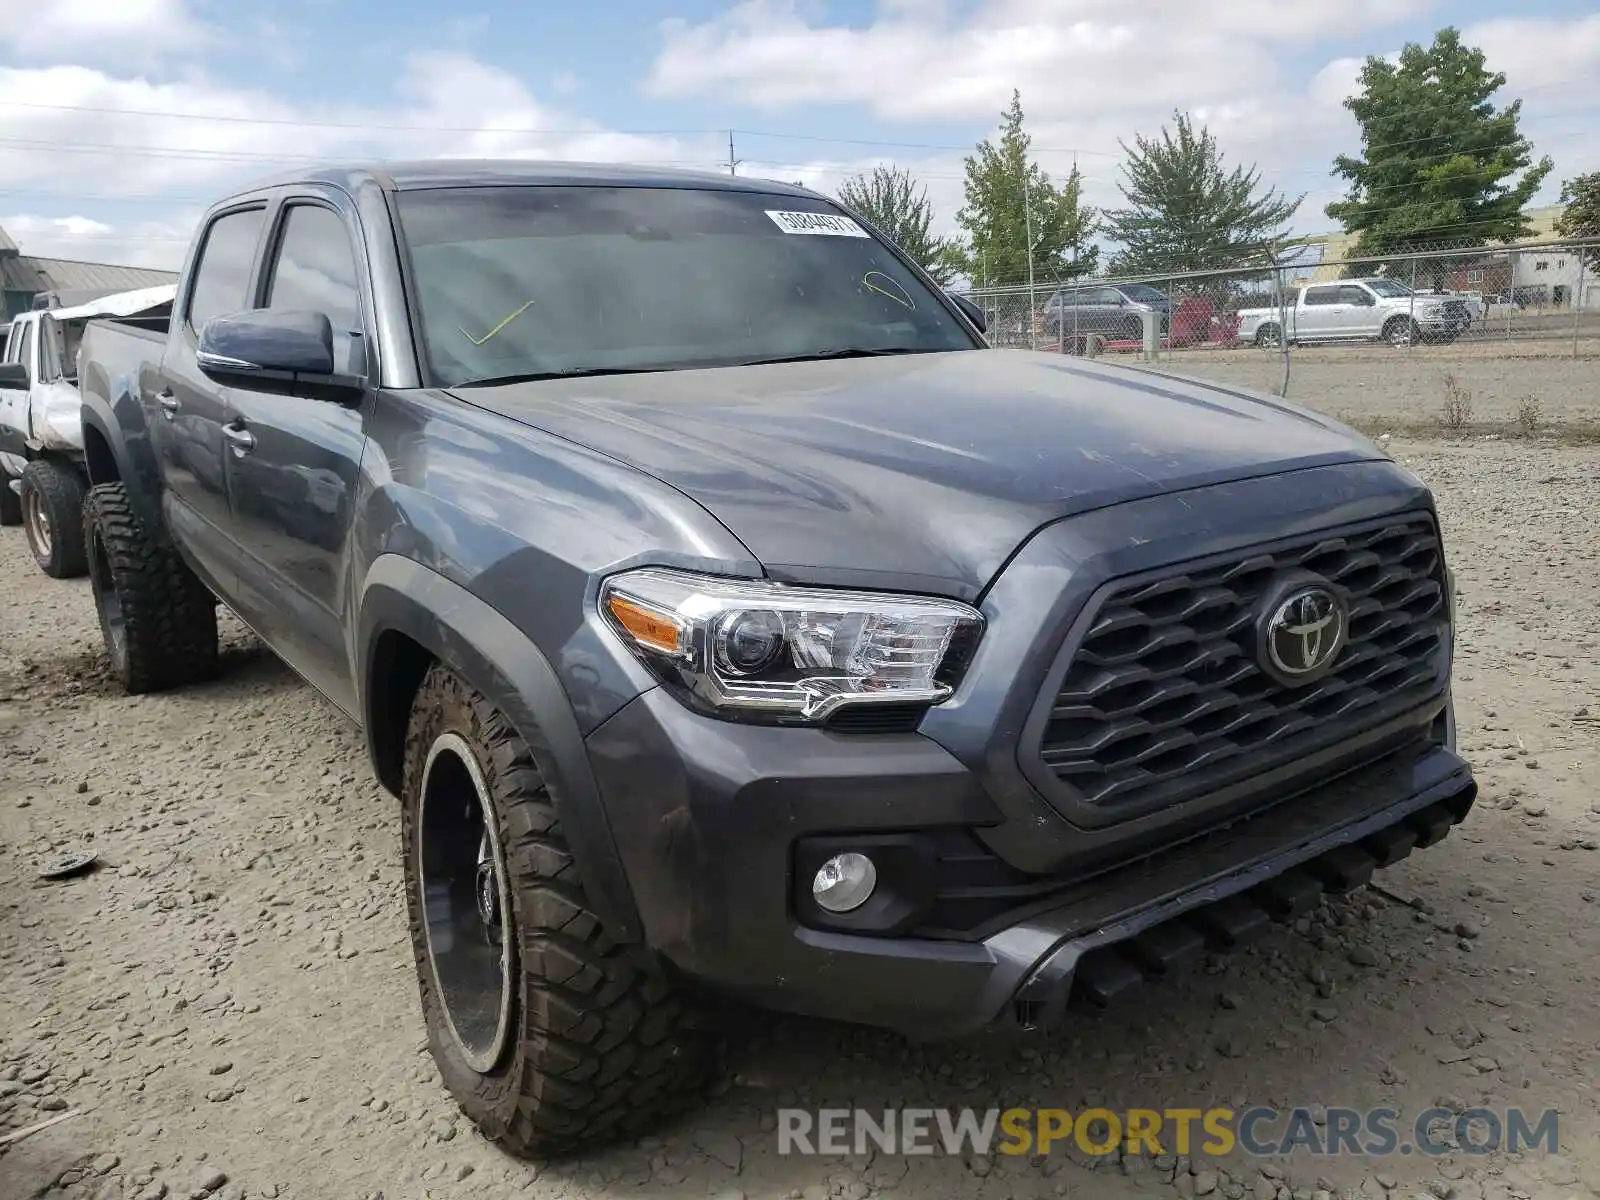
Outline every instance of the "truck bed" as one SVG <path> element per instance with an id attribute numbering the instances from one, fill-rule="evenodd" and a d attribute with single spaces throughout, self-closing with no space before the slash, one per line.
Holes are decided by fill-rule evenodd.
<path id="1" fill-rule="evenodd" d="M 169 318 L 162 317 L 100 318 L 90 321 L 84 329 L 78 355 L 80 394 L 86 399 L 92 394 L 102 397 L 114 410 L 120 401 L 131 400 L 137 403 L 140 397 L 142 376 L 159 366 L 166 340 Z"/>

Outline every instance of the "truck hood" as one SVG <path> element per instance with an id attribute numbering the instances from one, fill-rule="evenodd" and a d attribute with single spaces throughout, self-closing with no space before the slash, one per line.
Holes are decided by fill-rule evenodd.
<path id="1" fill-rule="evenodd" d="M 1057 519 L 1150 495 L 1312 466 L 1387 457 L 1372 443 L 1326 417 L 1271 397 L 1138 369 L 1021 350 L 956 352 L 636 374 L 458 389 L 455 397 L 626 462 L 693 498 L 741 540 L 773 577 L 798 582 L 900 586 L 973 599 L 1029 535 Z"/>

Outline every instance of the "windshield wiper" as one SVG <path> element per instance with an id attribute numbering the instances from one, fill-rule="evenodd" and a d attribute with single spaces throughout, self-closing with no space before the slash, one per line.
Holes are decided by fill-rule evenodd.
<path id="1" fill-rule="evenodd" d="M 797 354 L 745 360 L 741 360 L 738 365 L 766 365 L 784 363 L 864 357 L 891 356 L 932 352 L 925 347 L 843 347 Z"/>
<path id="2" fill-rule="evenodd" d="M 494 386 L 568 378 L 573 378 L 653 372 L 663 368 L 653 367 L 597 367 L 593 368 L 572 368 L 554 371 L 516 373 L 500 376 L 491 376 L 468 380 L 452 385 L 457 387 Z"/>

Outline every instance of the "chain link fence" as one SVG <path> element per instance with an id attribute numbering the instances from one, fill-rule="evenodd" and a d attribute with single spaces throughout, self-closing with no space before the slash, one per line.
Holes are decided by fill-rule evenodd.
<path id="1" fill-rule="evenodd" d="M 1385 259 L 1313 256 L 1300 246 L 1298 260 L 1248 262 L 1226 269 L 1138 277 L 1107 275 L 1066 280 L 1036 278 L 1034 286 L 975 288 L 967 294 L 985 312 L 992 346 L 1104 358 L 1256 389 L 1308 403 L 1361 425 L 1530 428 L 1563 422 L 1600 430 L 1600 242 L 1550 241 L 1495 248 L 1441 246 Z"/>

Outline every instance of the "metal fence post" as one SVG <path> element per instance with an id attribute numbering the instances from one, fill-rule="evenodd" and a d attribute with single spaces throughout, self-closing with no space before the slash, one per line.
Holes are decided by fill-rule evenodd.
<path id="1" fill-rule="evenodd" d="M 1410 322 L 1407 335 L 1407 346 L 1408 352 L 1415 348 L 1416 343 L 1420 340 L 1417 335 L 1417 326 L 1415 318 L 1417 258 L 1413 257 L 1411 261 L 1411 272 L 1410 285 L 1411 291 L 1408 318 Z"/>
<path id="2" fill-rule="evenodd" d="M 1579 264 L 1577 280 L 1572 299 L 1573 307 L 1573 356 L 1576 360 L 1579 356 L 1580 323 L 1583 307 L 1586 266 L 1585 253 L 1581 248 L 1578 252 Z"/>
<path id="3" fill-rule="evenodd" d="M 1505 336 L 1508 343 L 1512 340 L 1512 318 L 1516 303 L 1516 296 L 1517 252 L 1513 250 L 1507 254 L 1508 268 L 1508 275 Z"/>

